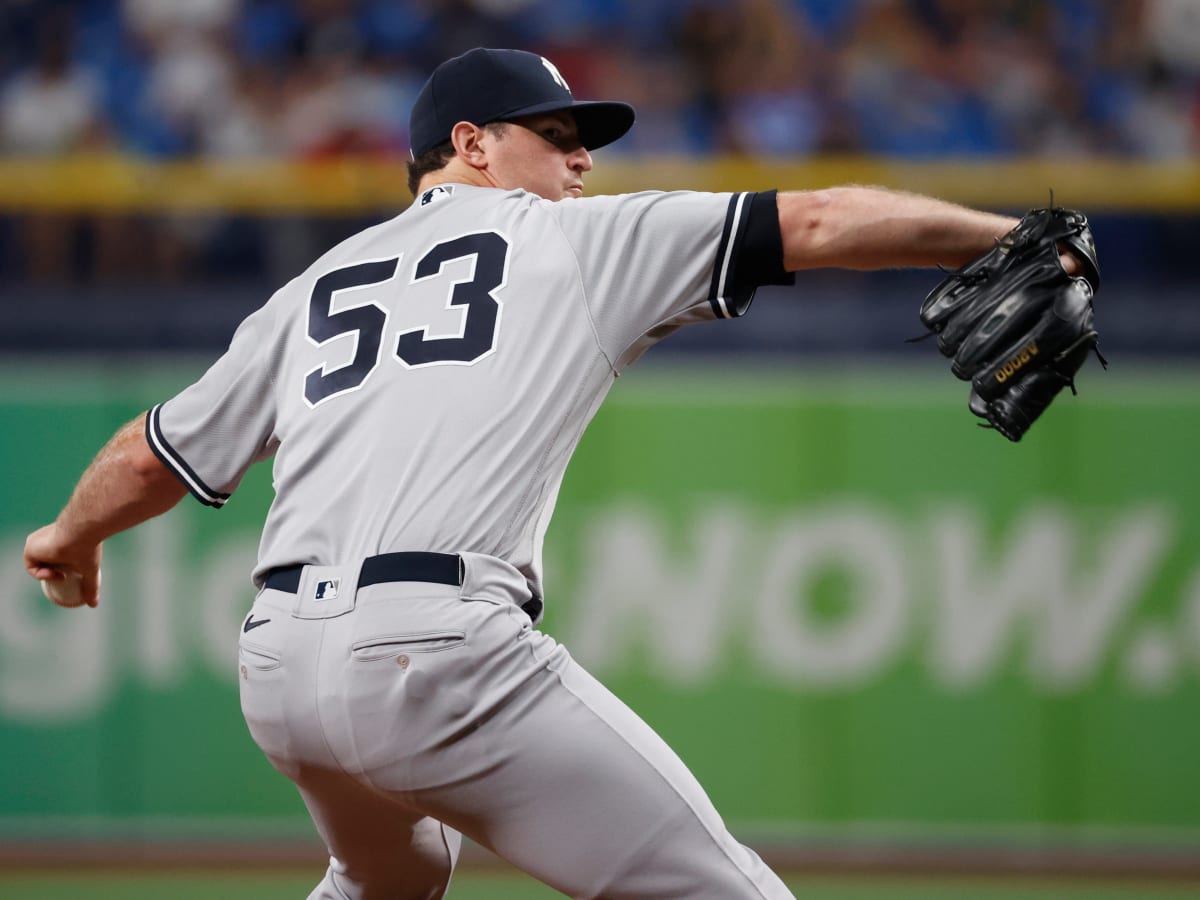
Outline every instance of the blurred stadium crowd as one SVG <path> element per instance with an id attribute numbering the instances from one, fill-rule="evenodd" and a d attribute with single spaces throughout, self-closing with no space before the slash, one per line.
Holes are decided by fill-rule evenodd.
<path id="1" fill-rule="evenodd" d="M 407 153 L 407 108 L 428 72 L 437 62 L 472 46 L 519 46 L 554 58 L 578 96 L 610 96 L 633 101 L 640 113 L 638 129 L 615 149 L 622 153 L 734 153 L 790 157 L 844 151 L 898 156 L 1075 154 L 1167 159 L 1193 156 L 1200 144 L 1200 3 L 1195 0 L 5 0 L 0 6 L 0 147 L 7 156 L 60 154 L 83 149 L 113 149 L 145 157 L 312 158 L 345 153 Z"/>

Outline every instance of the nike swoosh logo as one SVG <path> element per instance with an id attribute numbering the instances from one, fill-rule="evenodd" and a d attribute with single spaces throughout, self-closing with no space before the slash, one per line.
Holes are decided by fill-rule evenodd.
<path id="1" fill-rule="evenodd" d="M 244 624 L 243 631 L 248 632 L 253 629 L 272 621 L 269 619 L 263 619 L 255 621 L 251 615 Z"/>

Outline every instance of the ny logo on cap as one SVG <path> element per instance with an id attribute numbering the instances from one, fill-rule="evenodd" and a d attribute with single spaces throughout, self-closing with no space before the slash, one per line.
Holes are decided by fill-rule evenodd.
<path id="1" fill-rule="evenodd" d="M 544 57 L 540 57 L 543 65 L 549 72 L 556 83 L 569 93 L 571 93 L 569 86 L 555 65 Z"/>
<path id="2" fill-rule="evenodd" d="M 317 581 L 314 600 L 330 600 L 337 599 L 340 585 L 340 579 L 332 579 L 330 580 Z"/>

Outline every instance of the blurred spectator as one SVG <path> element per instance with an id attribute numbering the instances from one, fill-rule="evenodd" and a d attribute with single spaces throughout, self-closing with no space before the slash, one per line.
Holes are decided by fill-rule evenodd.
<path id="1" fill-rule="evenodd" d="M 235 63 L 228 48 L 217 35 L 192 30 L 178 30 L 163 35 L 156 40 L 153 60 L 146 75 L 146 90 L 144 98 L 149 114 L 167 125 L 175 136 L 181 151 L 192 153 L 201 151 L 200 134 L 207 123 L 226 114 L 232 102 Z"/>
<path id="2" fill-rule="evenodd" d="M 1146 31 L 1150 49 L 1165 69 L 1186 74 L 1190 78 L 1200 77 L 1200 4 L 1192 0 L 1147 0 Z"/>
<path id="3" fill-rule="evenodd" d="M 823 61 L 820 47 L 811 39 L 805 22 L 780 0 L 737 0 L 729 10 L 729 29 L 724 50 L 712 63 L 718 67 L 718 86 L 727 127 L 722 131 L 728 145 L 720 149 L 757 156 L 784 156 L 807 155 L 822 149 L 825 127 L 825 100 L 815 83 L 815 75 Z"/>
<path id="4" fill-rule="evenodd" d="M 997 154 L 1009 150 L 1002 130 L 978 91 L 971 74 L 972 58 L 962 65 L 956 51 L 974 24 L 970 14 L 954 3 L 909 4 L 895 0 L 881 0 L 867 7 L 856 22 L 843 58 L 843 71 L 852 110 L 858 122 L 863 150 L 874 153 L 908 156 Z"/>
<path id="5" fill-rule="evenodd" d="M 20 155 L 61 155 L 68 152 L 91 148 L 103 143 L 106 131 L 100 100 L 100 85 L 94 73 L 77 63 L 73 55 L 73 21 L 64 10 L 40 22 L 36 38 L 36 57 L 28 67 L 17 72 L 5 87 L 0 105 L 0 144 L 6 153 Z"/>
<path id="6" fill-rule="evenodd" d="M 196 147 L 202 155 L 216 159 L 267 159 L 280 156 L 283 148 L 278 121 L 281 115 L 279 86 L 273 72 L 259 65 L 242 61 L 231 74 L 224 105 L 220 110 L 212 109 L 200 119 Z"/>
<path id="7" fill-rule="evenodd" d="M 74 18 L 64 8 L 37 23 L 33 62 L 17 71 L 0 95 L 0 146 L 6 154 L 25 156 L 58 156 L 102 147 L 108 138 L 100 101 L 100 85 L 94 74 L 76 62 L 73 55 Z M 27 212 L 15 222 L 15 231 L 28 277 L 40 281 L 68 278 L 80 245 L 91 235 L 99 245 L 107 243 L 103 234 L 105 223 L 92 217 L 74 217 L 42 212 Z"/>
<path id="8" fill-rule="evenodd" d="M 954 69 L 969 87 L 992 120 L 998 136 L 997 145 L 1009 151 L 1038 155 L 1076 156 L 1090 152 L 1096 144 L 1093 124 L 1088 120 L 1080 84 L 1061 65 L 1051 37 L 1054 29 L 1049 6 L 1040 11 L 1019 7 L 1023 13 L 1001 17 L 977 14 L 965 22 L 952 52 Z M 1076 23 L 1082 32 L 1087 26 Z"/>
<path id="9" fill-rule="evenodd" d="M 712 152 L 713 140 L 703 108 L 691 91 L 687 70 L 678 60 L 669 56 L 646 56 L 635 52 L 618 50 L 607 53 L 592 61 L 585 78 L 578 78 L 569 70 L 565 76 L 577 95 L 619 97 L 634 105 L 637 111 L 637 126 L 618 143 L 601 152 L 625 155 L 651 154 L 682 155 Z"/>
<path id="10" fill-rule="evenodd" d="M 1118 55 L 1112 69 L 1129 69 L 1132 78 L 1126 84 L 1125 101 L 1115 112 L 1113 124 L 1120 137 L 1122 149 L 1134 155 L 1152 159 L 1194 159 L 1200 151 L 1200 4 L 1192 0 L 1147 0 L 1144 11 L 1146 43 L 1143 54 L 1130 60 Z M 1119 25 L 1137 25 L 1135 9 Z"/>
<path id="11" fill-rule="evenodd" d="M 174 34 L 181 31 L 210 33 L 229 28 L 239 15 L 240 0 L 122 0 L 123 15 L 132 31 L 156 43 L 169 39 Z"/>

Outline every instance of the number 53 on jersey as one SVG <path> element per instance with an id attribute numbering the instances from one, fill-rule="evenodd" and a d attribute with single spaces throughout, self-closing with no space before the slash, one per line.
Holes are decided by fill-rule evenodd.
<path id="1" fill-rule="evenodd" d="M 509 243 L 504 236 L 492 231 L 468 234 L 434 245 L 415 265 L 408 285 L 442 277 L 446 264 L 463 259 L 474 259 L 473 271 L 468 279 L 452 282 L 447 308 L 463 308 L 463 322 L 460 335 L 431 338 L 428 326 L 400 332 L 390 355 L 408 368 L 447 364 L 470 365 L 494 352 L 499 327 L 501 304 L 493 294 L 506 284 Z M 312 408 L 333 397 L 359 388 L 381 364 L 383 343 L 389 311 L 374 301 L 332 312 L 334 297 L 340 292 L 383 284 L 395 280 L 402 256 L 387 259 L 357 263 L 330 271 L 316 280 L 308 305 L 307 337 L 317 348 L 343 337 L 352 336 L 355 345 L 352 361 L 330 370 L 325 363 L 305 374 L 304 397 Z M 403 303 L 404 289 L 397 289 L 396 296 Z"/>

